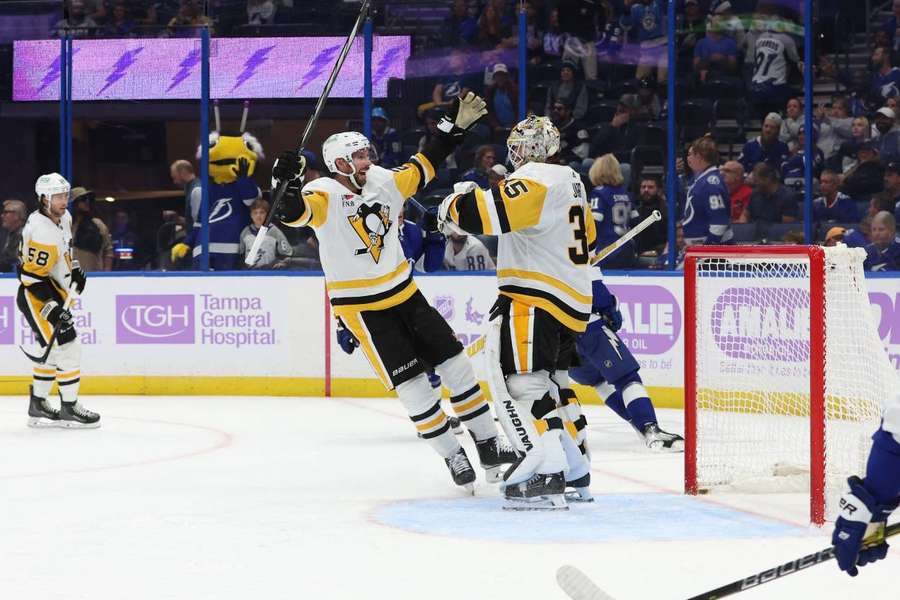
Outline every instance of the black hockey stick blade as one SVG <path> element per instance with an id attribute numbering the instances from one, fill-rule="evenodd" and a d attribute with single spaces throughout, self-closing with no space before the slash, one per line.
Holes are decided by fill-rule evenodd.
<path id="1" fill-rule="evenodd" d="M 791 575 L 834 558 L 834 547 L 832 546 L 811 554 L 798 558 L 776 567 L 770 568 L 744 578 L 688 598 L 687 600 L 716 600 L 758 587 L 763 584 Z M 595 584 L 590 578 L 577 568 L 570 565 L 563 565 L 557 571 L 556 578 L 560 587 L 573 600 L 616 600 Z M 900 533 L 900 522 L 888 526 L 880 533 L 864 541 L 864 546 L 877 545 L 887 538 Z"/>

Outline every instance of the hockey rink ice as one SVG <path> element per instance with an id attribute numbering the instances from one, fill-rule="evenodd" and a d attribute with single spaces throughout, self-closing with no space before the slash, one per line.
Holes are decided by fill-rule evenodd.
<path id="1" fill-rule="evenodd" d="M 101 430 L 32 430 L 25 427 L 27 398 L 0 397 L 0 598 L 15 600 L 311 599 L 522 600 L 567 598 L 554 581 L 558 566 L 574 564 L 618 600 L 673 600 L 693 595 L 829 546 L 830 526 L 820 531 L 807 525 L 807 506 L 801 495 L 715 495 L 693 498 L 682 496 L 682 455 L 651 454 L 626 424 L 605 407 L 588 406 L 595 503 L 574 505 L 565 513 L 502 512 L 496 486 L 484 484 L 482 470 L 474 498 L 453 487 L 442 460 L 419 440 L 397 399 L 348 399 L 245 397 L 85 397 L 84 405 L 103 414 Z M 830 562 L 741 594 L 740 598 L 802 599 L 897 598 L 898 550 L 893 549 L 886 560 L 864 568 L 853 580 Z M 659 410 L 662 428 L 682 433 L 681 411 Z M 468 435 L 460 438 L 473 461 L 477 456 Z"/>

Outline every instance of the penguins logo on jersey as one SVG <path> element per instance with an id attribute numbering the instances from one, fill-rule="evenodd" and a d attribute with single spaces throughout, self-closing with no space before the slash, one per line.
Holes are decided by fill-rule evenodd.
<path id="1" fill-rule="evenodd" d="M 355 250 L 355 255 L 370 254 L 374 261 L 378 263 L 384 244 L 384 237 L 387 233 L 392 223 L 389 219 L 389 207 L 376 203 L 370 205 L 361 203 L 355 214 L 348 216 L 349 222 L 365 246 Z"/>

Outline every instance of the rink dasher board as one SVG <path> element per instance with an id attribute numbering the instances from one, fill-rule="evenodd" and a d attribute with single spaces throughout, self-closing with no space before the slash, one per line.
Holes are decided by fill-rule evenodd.
<path id="1" fill-rule="evenodd" d="M 317 273 L 249 274 L 152 273 L 148 274 L 94 274 L 73 310 L 83 347 L 82 384 L 85 394 L 217 394 L 324 395 L 328 378 L 332 396 L 386 396 L 360 351 L 346 356 L 333 341 L 333 323 L 326 305 L 324 277 Z M 604 280 L 619 298 L 624 320 L 620 335 L 643 367 L 641 373 L 659 406 L 681 407 L 683 394 L 683 286 L 680 274 L 609 273 Z M 415 275 L 420 290 L 453 328 L 465 346 L 482 334 L 497 292 L 496 280 L 491 273 L 467 274 Z M 33 344 L 33 335 L 14 305 L 18 281 L 5 275 L 0 278 L 0 394 L 20 394 L 27 390 L 31 366 L 17 346 Z M 874 319 L 893 365 L 900 368 L 900 277 L 881 276 L 866 278 Z M 482 358 L 475 358 L 476 373 L 483 379 Z"/>

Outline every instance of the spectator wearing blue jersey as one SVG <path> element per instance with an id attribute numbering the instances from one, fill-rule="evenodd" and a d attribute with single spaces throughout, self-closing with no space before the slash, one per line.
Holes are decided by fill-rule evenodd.
<path id="1" fill-rule="evenodd" d="M 766 163 L 758 163 L 753 170 L 753 190 L 747 210 L 748 214 L 747 222 L 772 223 L 793 223 L 797 221 L 798 211 L 798 204 L 796 194 L 783 186 L 776 171 Z"/>
<path id="2" fill-rule="evenodd" d="M 813 223 L 832 222 L 850 223 L 858 221 L 859 217 L 855 201 L 849 196 L 839 191 L 839 175 L 833 171 L 825 169 L 822 173 L 820 179 L 820 191 L 822 195 L 813 201 Z"/>
<path id="3" fill-rule="evenodd" d="M 667 79 L 668 58 L 667 53 L 666 16 L 666 3 L 661 0 L 624 0 L 625 13 L 620 20 L 623 26 L 636 30 L 640 49 L 639 63 L 635 74 L 636 78 L 641 79 L 651 75 L 655 68 L 657 81 L 663 84 Z"/>
<path id="4" fill-rule="evenodd" d="M 697 42 L 693 54 L 693 68 L 700 82 L 705 82 L 710 73 L 714 75 L 733 77 L 737 74 L 739 52 L 735 39 L 723 35 L 720 18 L 710 16 L 708 20 L 706 35 Z"/>
<path id="5" fill-rule="evenodd" d="M 867 257 L 864 263 L 865 270 L 872 271 L 900 271 L 900 241 L 896 237 L 896 222 L 892 214 L 886 211 L 880 211 L 873 217 L 871 228 L 871 242 L 866 248 Z"/>
<path id="6" fill-rule="evenodd" d="M 774 169 L 779 169 L 789 156 L 789 150 L 787 144 L 779 140 L 780 130 L 782 123 L 782 117 L 776 113 L 769 113 L 763 121 L 761 135 L 747 142 L 744 146 L 738 160 L 744 168 L 745 172 L 751 172 L 757 164 L 764 162 Z"/>
<path id="7" fill-rule="evenodd" d="M 503 128 L 510 128 L 518 122 L 517 112 L 518 108 L 518 87 L 511 79 L 506 64 L 498 63 L 491 68 L 491 84 L 486 88 L 485 99 L 488 108 L 487 123 L 495 130 Z"/>
<path id="8" fill-rule="evenodd" d="M 894 162 L 900 160 L 900 126 L 897 125 L 895 111 L 886 106 L 880 108 L 876 111 L 873 135 L 873 141 L 877 144 L 880 160 L 884 163 Z"/>
<path id="9" fill-rule="evenodd" d="M 476 150 L 473 167 L 461 175 L 460 181 L 472 181 L 480 188 L 486 190 L 490 188 L 489 178 L 489 174 L 496 161 L 496 151 L 492 145 L 487 144 L 478 147 Z"/>
<path id="10" fill-rule="evenodd" d="M 389 127 L 389 120 L 386 111 L 380 107 L 376 107 L 372 110 L 371 119 L 371 142 L 377 153 L 377 164 L 386 168 L 392 168 L 402 164 L 402 144 L 400 136 L 396 129 Z"/>
<path id="11" fill-rule="evenodd" d="M 442 38 L 442 46 L 447 48 L 462 45 L 468 45 L 473 43 L 477 34 L 478 28 L 478 19 L 470 12 L 468 0 L 454 0 L 451 9 L 451 13 L 444 21 L 441 28 Z"/>
<path id="12" fill-rule="evenodd" d="M 798 143 L 795 151 L 781 166 L 780 171 L 785 185 L 801 190 L 805 187 L 805 127 L 801 125 L 798 136 Z M 816 145 L 816 130 L 814 127 L 813 132 L 813 143 L 814 157 L 812 169 L 812 174 L 814 178 L 818 178 L 823 170 L 825 161 L 824 154 Z"/>
<path id="13" fill-rule="evenodd" d="M 401 212 L 398 218 L 399 237 L 404 254 L 411 266 L 418 271 L 431 272 L 442 269 L 445 249 L 445 240 L 442 234 L 436 230 L 436 220 L 435 224 L 435 230 L 427 232 L 420 226 L 406 219 Z"/>
<path id="14" fill-rule="evenodd" d="M 597 248 L 601 249 L 613 243 L 630 230 L 632 221 L 638 216 L 630 194 L 624 187 L 624 181 L 618 160 L 611 154 L 605 154 L 595 160 L 587 175 L 594 186 L 589 196 L 597 233 Z M 606 269 L 622 269 L 633 268 L 635 261 L 635 243 L 631 241 L 604 259 L 600 267 Z"/>
<path id="15" fill-rule="evenodd" d="M 869 93 L 869 101 L 877 105 L 882 105 L 887 98 L 900 96 L 900 69 L 892 65 L 892 59 L 890 50 L 883 47 L 876 47 L 873 52 L 871 59 L 873 70 Z"/>
<path id="16" fill-rule="evenodd" d="M 689 246 L 700 244 L 717 244 L 730 241 L 732 234 L 729 217 L 730 208 L 729 193 L 717 166 L 719 159 L 716 143 L 711 137 L 706 136 L 698 139 L 688 149 L 687 164 L 693 175 L 693 179 L 687 190 L 682 216 L 685 244 Z"/>

